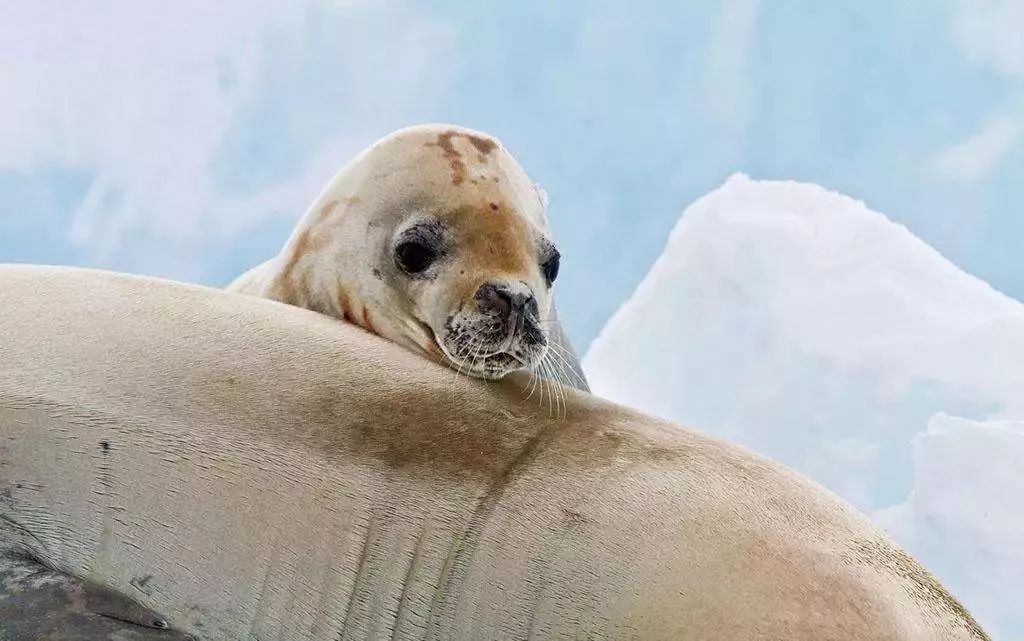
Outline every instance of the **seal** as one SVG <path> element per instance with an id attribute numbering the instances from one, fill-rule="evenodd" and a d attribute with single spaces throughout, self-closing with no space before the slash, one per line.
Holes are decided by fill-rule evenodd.
<path id="1" fill-rule="evenodd" d="M 546 215 L 546 198 L 499 141 L 488 134 L 447 124 L 427 124 L 401 129 L 376 142 L 341 170 L 309 207 L 278 256 L 243 274 L 228 286 L 228 290 L 264 297 L 348 321 L 473 377 L 498 379 L 516 370 L 527 369 L 586 390 L 586 385 L 574 351 L 565 339 L 553 306 L 553 286 L 559 272 L 560 254 L 552 239 Z"/>
<path id="2" fill-rule="evenodd" d="M 565 390 L 568 411 L 562 420 L 546 414 L 518 393 L 519 373 L 496 382 L 468 378 L 444 367 L 416 367 L 425 361 L 409 350 L 326 316 L 197 286 L 101 271 L 0 265 L 0 617 L 4 639 L 162 639 L 170 631 L 215 641 L 381 639 L 450 641 L 545 639 L 728 641 L 747 639 L 801 641 L 986 641 L 990 638 L 942 584 L 862 514 L 811 480 L 748 450 L 574 390 Z M 101 617 L 126 624 L 121 635 L 80 635 L 70 623 Z M 461 379 L 464 402 L 452 404 L 444 392 Z M 46 586 L 78 577 L 93 593 L 82 595 L 77 587 Z"/>

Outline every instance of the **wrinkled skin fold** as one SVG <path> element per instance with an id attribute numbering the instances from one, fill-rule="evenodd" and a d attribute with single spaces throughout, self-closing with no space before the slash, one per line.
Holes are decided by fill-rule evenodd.
<path id="1" fill-rule="evenodd" d="M 131 633 L 190 634 L 200 639 L 621 639 L 974 640 L 986 638 L 970 616 L 927 572 L 865 518 L 813 482 L 747 451 L 584 394 L 569 392 L 564 416 L 555 417 L 522 391 L 530 382 L 521 376 L 495 383 L 469 379 L 351 326 L 315 313 L 256 298 L 152 279 L 84 270 L 0 266 L 0 541 L 5 559 L 25 558 L 62 580 L 71 577 L 108 598 L 49 599 L 60 615 L 126 612 Z M 0 584 L 0 602 L 25 597 L 16 581 Z M 0 624 L 23 631 L 40 622 L 15 615 Z M 173 629 L 144 628 L 154 614 Z"/>

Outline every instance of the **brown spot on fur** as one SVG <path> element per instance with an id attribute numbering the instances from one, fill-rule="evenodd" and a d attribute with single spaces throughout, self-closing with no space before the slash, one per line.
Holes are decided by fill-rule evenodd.
<path id="1" fill-rule="evenodd" d="M 322 228 L 324 221 L 336 210 L 339 200 L 329 200 L 322 205 L 313 223 L 301 231 L 288 249 L 289 252 L 287 262 L 273 280 L 270 298 L 300 307 L 307 307 L 314 304 L 305 273 L 300 270 L 299 266 L 304 257 L 315 254 L 330 237 Z M 305 270 L 309 270 L 308 265 Z"/>
<path id="2" fill-rule="evenodd" d="M 576 420 L 567 422 L 550 416 L 549 408 L 525 397 L 522 377 L 496 384 L 464 377 L 458 378 L 458 411 L 440 412 L 439 395 L 452 395 L 452 383 L 447 380 L 437 386 L 418 387 L 400 373 L 389 378 L 371 377 L 380 386 L 376 394 L 360 394 L 356 404 L 352 392 L 328 384 L 314 394 L 307 388 L 302 395 L 289 399 L 301 417 L 301 431 L 324 440 L 327 445 L 379 460 L 387 465 L 423 476 L 492 477 L 506 473 L 511 461 L 519 458 L 532 441 L 535 455 L 558 443 L 553 455 L 562 464 L 584 465 L 590 468 L 666 465 L 666 451 L 676 450 L 675 462 L 693 456 L 688 446 L 660 440 L 654 435 L 635 433 L 630 428 L 637 418 L 629 412 L 609 412 L 605 406 L 593 407 L 570 400 Z M 495 420 L 494 406 L 506 407 L 502 420 Z M 294 429 L 281 433 L 291 440 L 296 437 Z M 402 420 L 381 420 L 381 416 L 401 416 Z M 447 374 L 453 379 L 460 376 L 453 371 Z M 577 393 L 567 390 L 571 398 Z"/>
<path id="3" fill-rule="evenodd" d="M 438 134 L 437 143 L 426 143 L 426 146 L 436 146 L 442 149 L 444 156 L 448 161 L 452 171 L 452 183 L 457 186 L 466 180 L 467 169 L 461 153 L 455 147 L 452 140 L 456 137 L 462 137 L 469 141 L 477 151 L 477 160 L 481 163 L 486 162 L 488 156 L 498 145 L 494 140 L 472 134 L 451 130 Z M 477 179 L 473 178 L 469 181 L 474 184 L 480 183 Z M 498 182 L 498 178 L 494 176 L 494 182 Z"/>
<path id="4" fill-rule="evenodd" d="M 478 429 L 463 419 L 448 420 L 436 411 L 437 390 L 395 389 L 385 392 L 379 402 L 375 399 L 358 408 L 347 407 L 352 399 L 334 390 L 306 400 L 303 424 L 320 436 L 332 450 L 338 447 L 375 458 L 393 467 L 432 476 L 439 473 L 445 476 L 466 477 L 490 476 L 499 472 L 508 462 L 510 453 L 518 448 L 524 435 Z M 416 429 L 400 428 L 396 421 L 379 420 L 378 412 L 404 417 L 404 425 L 416 425 Z M 351 427 L 342 431 L 335 428 L 339 421 Z M 393 402 L 384 402 L 384 397 L 395 397 Z"/>
<path id="5" fill-rule="evenodd" d="M 498 211 L 499 209 L 499 205 L 498 207 L 497 203 L 491 202 L 489 205 L 490 209 L 494 211 Z"/>
<path id="6" fill-rule="evenodd" d="M 374 327 L 371 320 L 369 309 L 368 307 L 364 306 L 362 310 L 362 326 L 366 329 L 372 333 L 377 334 L 377 332 Z"/>
<path id="7" fill-rule="evenodd" d="M 490 138 L 486 138 L 471 134 L 461 134 L 466 138 L 467 138 L 480 154 L 482 161 L 484 156 L 490 154 L 497 146 L 496 142 Z"/>
<path id="8" fill-rule="evenodd" d="M 427 143 L 427 146 L 437 146 L 441 148 L 445 157 L 449 162 L 452 172 L 452 183 L 457 186 L 465 180 L 466 168 L 465 164 L 460 153 L 454 146 L 452 141 L 453 137 L 461 134 L 452 130 L 438 135 L 436 143 Z"/>
<path id="9" fill-rule="evenodd" d="M 292 250 L 287 263 L 281 271 L 280 277 L 285 280 L 289 280 L 297 264 L 305 254 L 305 250 L 309 244 L 310 236 L 310 229 L 305 229 L 299 235 Z"/>
<path id="10" fill-rule="evenodd" d="M 338 297 L 338 311 L 342 319 L 348 322 L 352 323 L 353 321 L 349 313 L 350 307 L 350 302 L 346 292 L 341 290 Z"/>
<path id="11" fill-rule="evenodd" d="M 275 279 L 273 297 L 281 302 L 299 306 L 304 306 L 306 302 L 304 294 L 301 297 L 296 284 L 297 280 L 295 274 L 297 265 L 310 249 L 311 243 L 311 230 L 307 228 L 300 233 L 291 249 L 287 262 Z"/>
<path id="12" fill-rule="evenodd" d="M 320 210 L 317 218 L 314 224 L 318 225 L 324 221 L 332 212 L 339 202 L 336 200 L 330 200 L 323 205 Z"/>

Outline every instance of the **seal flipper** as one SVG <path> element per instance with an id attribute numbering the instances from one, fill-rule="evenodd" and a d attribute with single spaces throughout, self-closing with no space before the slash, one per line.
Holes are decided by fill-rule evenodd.
<path id="1" fill-rule="evenodd" d="M 559 365 L 551 371 L 542 373 L 538 368 L 532 370 L 535 375 L 544 377 L 570 387 L 589 393 L 590 389 L 578 357 L 562 327 L 558 317 L 555 302 L 552 302 L 548 317 L 549 332 L 548 336 L 549 344 L 549 350 L 554 350 L 560 356 L 554 357 L 553 362 Z"/>
<path id="2" fill-rule="evenodd" d="M 26 556 L 10 552 L 0 554 L 0 639 L 7 641 L 38 639 L 74 639 L 78 641 L 194 641 L 194 637 L 172 629 L 164 618 L 128 597 L 111 589 L 55 571 Z"/>

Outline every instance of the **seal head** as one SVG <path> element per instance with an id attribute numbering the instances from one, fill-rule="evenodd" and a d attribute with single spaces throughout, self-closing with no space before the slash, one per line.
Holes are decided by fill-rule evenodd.
<path id="1" fill-rule="evenodd" d="M 301 220 L 281 254 L 264 268 L 265 273 L 242 278 L 231 287 L 348 320 L 392 341 L 409 346 L 468 375 L 494 379 L 518 369 L 535 369 L 548 352 L 550 328 L 553 324 L 552 289 L 559 271 L 559 252 L 551 238 L 545 212 L 546 199 L 497 139 L 483 133 L 450 125 L 422 125 L 397 131 L 372 145 L 335 176 Z"/>

